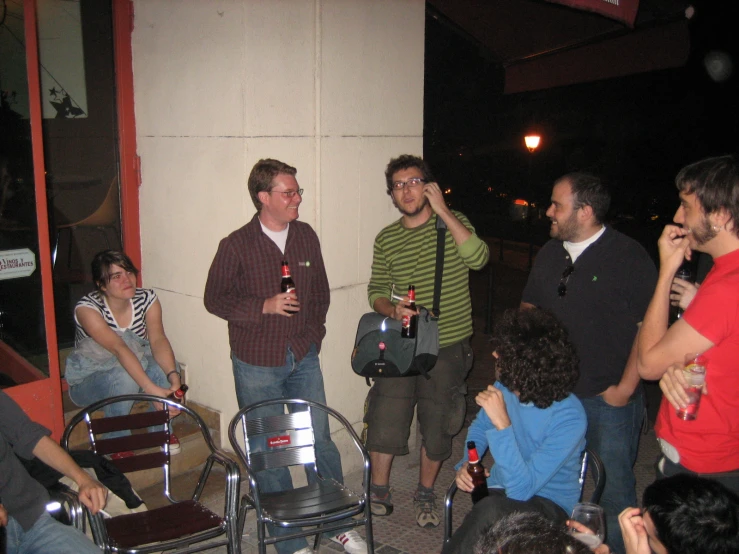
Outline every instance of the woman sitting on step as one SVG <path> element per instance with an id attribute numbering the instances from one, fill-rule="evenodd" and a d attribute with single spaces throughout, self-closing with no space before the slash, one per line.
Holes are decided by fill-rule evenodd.
<path id="1" fill-rule="evenodd" d="M 76 305 L 74 315 L 76 327 L 75 348 L 67 359 L 65 377 L 69 385 L 69 396 L 77 406 L 86 406 L 100 400 L 123 394 L 146 393 L 165 398 L 181 386 L 180 374 L 171 345 L 164 332 L 161 305 L 154 291 L 150 289 L 137 288 L 136 283 L 139 271 L 125 253 L 107 249 L 95 255 L 91 264 L 92 276 L 97 290 L 85 295 Z M 103 410 L 106 416 L 128 415 L 134 403 L 117 403 L 106 406 Z M 179 440 L 172 434 L 169 451 L 174 454 L 180 451 Z M 179 414 L 176 408 L 170 408 L 171 416 Z M 122 433 L 109 433 L 107 438 L 112 438 Z"/>

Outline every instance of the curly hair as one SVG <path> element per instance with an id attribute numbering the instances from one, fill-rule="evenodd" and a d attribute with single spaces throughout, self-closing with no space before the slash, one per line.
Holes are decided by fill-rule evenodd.
<path id="1" fill-rule="evenodd" d="M 420 157 L 405 154 L 395 158 L 391 159 L 387 166 L 385 171 L 387 194 L 392 197 L 393 187 L 392 183 L 393 177 L 396 172 L 414 167 L 420 170 L 425 181 L 430 182 L 434 181 L 435 179 L 427 163 Z"/>
<path id="2" fill-rule="evenodd" d="M 565 329 L 551 312 L 536 308 L 522 310 L 507 310 L 497 325 L 491 341 L 497 354 L 497 380 L 510 390 L 518 392 L 521 403 L 531 402 L 538 408 L 548 408 L 553 402 L 563 400 L 571 393 L 579 377 L 579 359 Z"/>

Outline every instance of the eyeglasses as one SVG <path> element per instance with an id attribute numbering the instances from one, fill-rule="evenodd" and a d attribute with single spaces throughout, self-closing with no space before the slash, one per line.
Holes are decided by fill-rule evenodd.
<path id="1" fill-rule="evenodd" d="M 397 191 L 402 190 L 407 187 L 410 188 L 414 188 L 421 185 L 426 183 L 426 180 L 421 178 L 411 178 L 406 181 L 394 181 L 392 184 L 392 188 Z"/>
<path id="2" fill-rule="evenodd" d="M 296 194 L 302 196 L 304 189 L 300 188 L 296 190 L 287 191 L 271 190 L 265 192 L 272 193 L 279 193 L 283 195 L 284 197 L 289 198 L 293 198 Z"/>
<path id="3" fill-rule="evenodd" d="M 559 285 L 557 291 L 559 298 L 566 296 L 567 290 L 567 283 L 570 277 L 575 269 L 574 265 L 570 265 L 563 271 Z"/>

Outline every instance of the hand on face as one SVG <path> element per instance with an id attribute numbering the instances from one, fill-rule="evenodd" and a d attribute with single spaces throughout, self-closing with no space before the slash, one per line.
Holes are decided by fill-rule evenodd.
<path id="1" fill-rule="evenodd" d="M 442 192 L 437 182 L 425 183 L 423 190 L 424 195 L 428 201 L 434 213 L 438 214 L 448 209 Z"/>
<path id="2" fill-rule="evenodd" d="M 673 276 L 685 259 L 691 259 L 691 252 L 687 236 L 689 231 L 684 228 L 673 225 L 667 225 L 664 229 L 658 241 L 659 252 L 660 256 L 660 270 L 669 272 Z"/>
<path id="3" fill-rule="evenodd" d="M 640 508 L 626 508 L 619 516 L 619 522 L 626 550 L 626 554 L 651 554 L 651 550 L 647 533 L 645 529 L 643 520 Z"/>

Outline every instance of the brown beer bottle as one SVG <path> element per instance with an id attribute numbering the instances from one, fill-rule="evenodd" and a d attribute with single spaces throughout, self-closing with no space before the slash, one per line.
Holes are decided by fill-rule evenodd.
<path id="1" fill-rule="evenodd" d="M 187 384 L 182 384 L 180 388 L 174 391 L 167 396 L 168 399 L 174 400 L 180 403 L 183 401 L 185 394 L 189 388 Z"/>
<path id="2" fill-rule="evenodd" d="M 296 293 L 296 288 L 294 283 L 291 277 L 289 266 L 286 260 L 282 262 L 282 267 L 281 292 L 286 293 Z M 292 314 L 297 313 L 297 310 L 287 310 L 286 308 L 285 312 Z"/>
<path id="3" fill-rule="evenodd" d="M 481 463 L 478 455 L 474 441 L 467 441 L 468 455 L 468 462 L 467 470 L 472 478 L 473 484 L 473 488 L 471 495 L 473 504 L 488 496 L 488 490 L 484 467 Z"/>
<path id="4" fill-rule="evenodd" d="M 418 315 L 409 316 L 405 315 L 402 318 L 402 325 L 401 336 L 404 338 L 415 338 L 416 336 Z M 409 309 L 416 311 L 415 296 L 415 289 L 414 285 L 409 285 L 408 290 L 408 295 L 410 304 Z"/>

